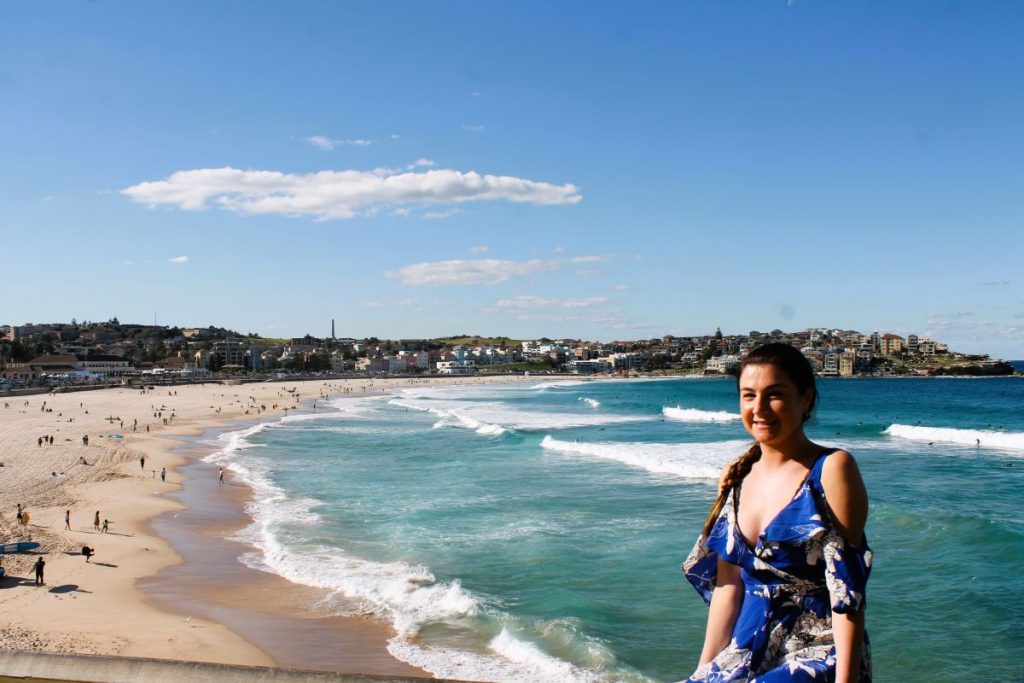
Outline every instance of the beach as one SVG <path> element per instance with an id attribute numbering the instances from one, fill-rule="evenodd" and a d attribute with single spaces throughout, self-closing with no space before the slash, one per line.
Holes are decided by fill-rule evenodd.
<path id="1" fill-rule="evenodd" d="M 211 476 L 207 500 L 193 498 L 195 510 L 174 497 L 182 493 L 183 469 L 211 451 L 194 437 L 312 408 L 312 402 L 331 396 L 358 396 L 412 385 L 510 381 L 505 377 L 395 380 L 348 380 L 159 386 L 152 389 L 124 388 L 0 398 L 0 537 L 5 542 L 28 540 L 40 543 L 38 551 L 2 557 L 7 576 L 0 580 L 0 607 L 11 617 L 0 630 L 5 649 L 107 655 L 261 666 L 288 665 L 301 668 L 406 676 L 427 674 L 391 657 L 384 648 L 391 632 L 387 625 L 367 618 L 318 614 L 313 592 L 269 574 L 248 569 L 234 559 L 245 546 L 222 541 L 247 522 L 243 508 L 251 493 L 227 474 L 224 486 L 216 483 L 217 467 L 199 465 L 199 476 Z M 179 532 L 179 543 L 205 536 L 209 541 L 198 554 L 183 559 L 166 538 Z M 35 587 L 33 566 L 39 556 L 45 560 L 45 586 Z M 28 512 L 28 525 L 21 525 L 15 516 L 19 503 Z M 332 644 L 327 656 L 314 657 L 327 640 Z M 109 525 L 106 532 L 93 526 L 97 515 Z M 176 528 L 176 519 L 190 519 L 190 529 Z M 82 546 L 91 547 L 96 553 L 87 563 Z M 290 647 L 267 647 L 285 638 Z M 70 529 L 65 528 L 65 513 L 70 515 Z"/>

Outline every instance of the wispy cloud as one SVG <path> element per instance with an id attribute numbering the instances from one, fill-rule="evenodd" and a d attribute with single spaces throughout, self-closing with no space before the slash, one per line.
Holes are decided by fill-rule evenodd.
<path id="1" fill-rule="evenodd" d="M 989 287 L 996 287 L 1007 286 L 1011 284 L 1011 282 L 1007 280 L 997 280 L 993 281 L 982 282 L 982 286 Z"/>
<path id="2" fill-rule="evenodd" d="M 393 216 L 402 217 L 407 217 L 412 214 L 412 210 L 407 207 L 400 207 L 389 212 L 389 215 Z"/>
<path id="3" fill-rule="evenodd" d="M 958 320 L 975 316 L 975 312 L 967 310 L 945 313 L 932 313 L 928 315 L 928 322 L 941 322 L 945 321 Z"/>
<path id="4" fill-rule="evenodd" d="M 398 280 L 401 284 L 409 286 L 472 285 L 496 285 L 514 278 L 523 276 L 540 271 L 549 266 L 543 262 L 536 260 L 524 262 L 490 259 L 478 260 L 452 260 L 429 263 L 420 263 L 404 267 L 396 271 L 386 272 L 387 276 Z"/>
<path id="5" fill-rule="evenodd" d="M 365 301 L 360 304 L 365 308 L 382 308 L 407 307 L 416 306 L 419 302 L 415 299 L 407 298 L 405 299 L 388 299 L 380 301 Z"/>
<path id="6" fill-rule="evenodd" d="M 418 263 L 385 273 L 387 277 L 397 279 L 401 284 L 409 286 L 471 285 L 495 285 L 542 271 L 563 269 L 571 260 L 543 260 L 515 261 L 492 259 L 470 259 L 468 260 L 450 260 L 435 262 Z"/>
<path id="7" fill-rule="evenodd" d="M 499 309 L 511 309 L 522 310 L 542 308 L 579 309 L 602 305 L 610 300 L 606 297 L 591 297 L 579 299 L 552 299 L 535 296 L 524 295 L 511 298 L 499 299 L 494 306 Z"/>
<path id="8" fill-rule="evenodd" d="M 302 138 L 305 142 L 321 150 L 328 151 L 332 150 L 336 147 L 345 145 L 364 146 L 369 146 L 373 144 L 372 140 L 362 139 L 334 139 L 320 135 Z"/>
<path id="9" fill-rule="evenodd" d="M 175 264 L 186 264 L 190 261 L 188 256 L 177 256 L 168 259 L 168 262 Z"/>
<path id="10" fill-rule="evenodd" d="M 470 247 L 470 252 L 474 254 L 478 254 L 485 253 L 489 251 L 489 247 L 484 245 L 479 246 Z"/>
<path id="11" fill-rule="evenodd" d="M 611 286 L 611 289 L 615 291 L 626 291 L 631 289 L 630 285 L 620 284 Z"/>
<path id="12" fill-rule="evenodd" d="M 448 209 L 450 210 L 442 211 L 426 212 L 422 215 L 426 219 L 442 219 L 458 215 L 462 213 L 462 209 Z"/>
<path id="13" fill-rule="evenodd" d="M 136 263 L 132 260 L 125 260 L 120 263 L 125 266 L 132 266 Z"/>
<path id="14" fill-rule="evenodd" d="M 121 193 L 140 203 L 152 206 L 174 205 L 183 210 L 202 210 L 212 202 L 221 208 L 248 215 L 273 214 L 289 216 L 308 216 L 319 220 L 346 219 L 384 207 L 407 204 L 431 205 L 500 200 L 539 205 L 575 204 L 583 199 L 578 188 L 571 184 L 558 185 L 510 176 L 500 176 L 450 170 L 430 170 L 419 173 L 379 169 L 371 171 L 325 171 L 307 174 L 290 174 L 273 171 L 244 170 L 225 168 L 177 171 L 164 180 L 145 182 L 123 189 Z"/>
<path id="15" fill-rule="evenodd" d="M 580 312 L 564 313 L 532 313 L 524 312 L 515 317 L 522 321 L 541 322 L 549 324 L 556 323 L 587 323 L 599 325 L 615 330 L 652 331 L 658 326 L 649 323 L 640 321 L 625 313 L 613 310 L 585 310 Z"/>
<path id="16" fill-rule="evenodd" d="M 481 132 L 486 129 L 484 125 L 471 125 L 467 124 L 462 126 L 463 129 L 468 131 L 475 132 Z"/>

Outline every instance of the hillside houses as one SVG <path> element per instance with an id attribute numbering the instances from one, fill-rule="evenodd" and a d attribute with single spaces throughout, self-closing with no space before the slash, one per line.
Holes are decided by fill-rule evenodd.
<path id="1" fill-rule="evenodd" d="M 318 338 L 310 335 L 274 341 L 219 328 L 184 328 L 120 324 L 114 319 L 105 323 L 0 325 L 0 376 L 9 383 L 33 383 L 62 381 L 121 381 L 145 374 L 192 379 L 216 375 L 272 375 L 284 373 L 359 373 L 375 376 L 406 374 L 463 374 L 534 371 L 582 374 L 630 374 L 657 371 L 708 375 L 732 373 L 752 347 L 770 341 L 788 343 L 801 350 L 820 375 L 840 377 L 877 373 L 897 363 L 917 374 L 925 374 L 933 359 L 950 354 L 946 345 L 926 336 L 815 327 L 795 332 L 773 331 L 728 335 L 716 330 L 714 334 L 600 342 L 574 339 L 509 340 L 464 337 L 450 340 L 436 339 Z"/>

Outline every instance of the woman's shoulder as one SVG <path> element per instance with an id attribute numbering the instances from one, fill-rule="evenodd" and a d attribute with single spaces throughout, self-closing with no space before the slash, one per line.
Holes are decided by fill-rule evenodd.
<path id="1" fill-rule="evenodd" d="M 868 497 L 866 488 L 854 455 L 843 449 L 836 449 L 823 458 L 820 481 L 822 490 L 843 536 L 857 545 L 862 537 L 868 511 Z"/>
<path id="2" fill-rule="evenodd" d="M 856 459 L 849 451 L 841 448 L 826 449 L 821 459 L 821 480 L 827 494 L 829 488 L 846 485 L 852 480 L 861 480 L 860 474 Z"/>

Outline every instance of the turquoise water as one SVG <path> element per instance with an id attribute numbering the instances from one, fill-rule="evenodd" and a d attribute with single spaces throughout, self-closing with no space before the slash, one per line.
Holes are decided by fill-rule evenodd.
<path id="1" fill-rule="evenodd" d="M 389 649 L 397 657 L 445 677 L 501 681 L 671 681 L 686 676 L 697 663 L 707 609 L 678 571 L 708 511 L 719 469 L 745 447 L 747 436 L 738 420 L 735 385 L 729 380 L 613 381 L 411 388 L 386 397 L 334 399 L 335 412 L 294 416 L 221 437 L 220 451 L 212 456 L 257 488 L 252 525 L 241 534 L 259 550 L 241 559 L 248 564 L 324 590 L 326 605 L 342 614 L 374 614 L 397 628 Z M 1024 512 L 1024 379 L 833 379 L 819 382 L 819 411 L 807 430 L 820 443 L 845 446 L 857 456 L 872 498 L 868 535 L 876 557 L 869 589 L 868 627 L 874 646 L 876 681 L 1016 681 L 1024 679 L 1024 614 L 1015 603 L 1024 590 Z"/>

